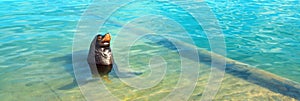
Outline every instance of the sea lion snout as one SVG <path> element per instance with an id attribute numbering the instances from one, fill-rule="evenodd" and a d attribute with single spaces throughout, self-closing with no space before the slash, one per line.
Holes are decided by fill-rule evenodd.
<path id="1" fill-rule="evenodd" d="M 106 35 L 97 35 L 97 44 L 101 47 L 109 47 L 110 45 L 110 43 L 111 37 L 109 33 L 104 34 Z"/>
<path id="2" fill-rule="evenodd" d="M 111 38 L 110 34 L 108 33 L 106 33 L 103 38 L 102 41 L 103 42 L 110 42 Z"/>

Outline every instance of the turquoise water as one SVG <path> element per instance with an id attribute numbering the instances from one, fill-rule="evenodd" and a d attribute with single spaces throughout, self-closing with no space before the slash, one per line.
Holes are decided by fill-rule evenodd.
<path id="1" fill-rule="evenodd" d="M 70 98 L 79 100 L 83 99 L 77 86 L 73 81 L 74 75 L 72 65 L 72 43 L 77 24 L 85 10 L 91 2 L 87 0 L 76 1 L 61 1 L 39 0 L 22 1 L 16 0 L 5 0 L 0 2 L 1 6 L 0 11 L 0 51 L 1 57 L 0 64 L 0 97 L 4 100 L 15 100 L 19 99 L 30 100 L 41 100 L 40 96 L 44 99 L 65 99 Z M 251 1 L 245 2 L 241 1 L 229 2 L 216 2 L 208 1 L 208 4 L 216 15 L 225 36 L 226 43 L 227 57 L 239 61 L 276 74 L 294 81 L 299 82 L 300 70 L 300 12 L 299 1 L 282 1 L 278 2 L 269 0 L 267 1 Z M 135 2 L 120 9 L 112 15 L 99 32 L 111 32 L 113 36 L 116 36 L 117 28 L 121 28 L 120 24 L 123 24 L 141 15 L 150 13 L 163 15 L 174 19 L 182 25 L 193 38 L 197 46 L 205 49 L 210 50 L 208 39 L 200 27 L 190 15 L 184 10 L 166 2 L 144 2 Z M 159 28 L 159 26 L 151 26 L 154 28 Z M 190 8 L 196 8 L 194 5 Z"/>
<path id="2" fill-rule="evenodd" d="M 300 82 L 299 75 L 300 77 L 300 57 L 299 47 L 300 39 L 300 13 L 299 1 L 295 0 L 282 1 L 268 0 L 265 1 L 249 2 L 244 1 L 229 2 L 225 3 L 219 2 L 209 2 L 209 4 L 212 8 L 221 24 L 223 30 L 226 37 L 227 56 L 234 59 L 271 72 L 281 76 L 289 78 L 295 81 Z"/>

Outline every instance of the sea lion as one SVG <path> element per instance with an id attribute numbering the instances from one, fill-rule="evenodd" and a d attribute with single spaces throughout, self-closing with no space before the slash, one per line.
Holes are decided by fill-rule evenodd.
<path id="1" fill-rule="evenodd" d="M 110 47 L 110 43 L 111 37 L 109 33 L 104 34 L 106 35 L 100 35 L 100 34 L 95 37 L 90 46 L 90 48 L 88 58 L 87 60 L 91 70 L 92 75 L 95 76 L 99 73 L 100 77 L 107 81 L 108 80 L 108 75 L 111 71 L 113 66 L 113 57 L 112 52 Z"/>

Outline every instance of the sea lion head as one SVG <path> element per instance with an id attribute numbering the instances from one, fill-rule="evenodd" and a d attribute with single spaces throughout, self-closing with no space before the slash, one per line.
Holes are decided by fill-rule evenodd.
<path id="1" fill-rule="evenodd" d="M 97 46 L 104 47 L 109 47 L 110 45 L 110 43 L 111 37 L 109 33 L 104 34 L 106 35 L 99 35 L 101 34 L 97 35 Z"/>

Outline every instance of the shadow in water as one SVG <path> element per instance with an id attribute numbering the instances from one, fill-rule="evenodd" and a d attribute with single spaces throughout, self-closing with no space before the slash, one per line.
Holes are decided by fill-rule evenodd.
<path id="1" fill-rule="evenodd" d="M 203 51 L 199 49 L 198 52 L 198 56 L 200 61 L 196 61 L 211 66 L 212 57 L 218 57 L 219 61 L 222 61 L 222 59 L 225 59 L 227 63 L 225 71 L 226 73 L 242 79 L 260 86 L 270 90 L 274 92 L 278 93 L 300 100 L 300 86 L 299 84 L 292 81 L 290 81 L 272 74 L 241 63 L 237 61 L 231 60 L 225 57 L 218 56 L 215 54 L 204 51 Z M 64 65 L 65 71 L 67 71 L 73 78 L 73 82 L 64 86 L 59 88 L 60 90 L 64 90 L 71 89 L 75 87 L 78 87 L 73 70 L 72 63 L 72 54 L 68 54 L 64 56 L 52 59 L 52 62 L 58 62 L 64 61 Z M 113 71 L 108 75 L 113 78 L 122 78 L 131 77 L 142 74 L 142 73 L 135 72 L 131 72 L 121 73 L 118 71 L 118 67 L 115 63 L 113 69 Z M 161 45 L 168 48 L 172 50 L 180 51 L 186 53 L 190 53 L 189 50 L 191 47 L 183 45 L 183 47 L 187 47 L 183 50 L 179 49 L 176 48 L 174 44 L 167 40 L 156 40 L 152 42 Z M 194 58 L 186 57 L 185 58 L 193 59 Z M 83 55 L 81 56 L 85 56 L 87 55 Z M 85 60 L 87 59 L 83 59 L 81 60 Z M 86 57 L 81 57 L 84 58 Z"/>
<path id="2" fill-rule="evenodd" d="M 142 72 L 120 72 L 118 68 L 119 68 L 115 62 L 113 65 L 113 69 L 111 73 L 110 74 L 111 77 L 116 78 L 129 78 L 138 76 L 144 73 Z"/>
<path id="3" fill-rule="evenodd" d="M 65 71 L 69 73 L 72 77 L 73 78 L 73 82 L 64 86 L 60 87 L 59 90 L 65 90 L 72 89 L 76 87 L 78 87 L 75 77 L 73 70 L 72 61 L 72 54 L 67 54 L 67 55 L 60 57 L 58 57 L 51 59 L 51 62 L 62 62 L 62 60 L 64 64 L 63 65 Z"/>
<path id="4" fill-rule="evenodd" d="M 70 83 L 59 88 L 59 90 L 67 90 L 72 89 L 76 87 L 78 87 L 78 86 L 74 72 L 73 68 L 72 59 L 72 54 L 67 54 L 67 55 L 60 57 L 58 57 L 51 59 L 51 62 L 61 62 L 63 61 L 64 65 L 63 63 L 64 67 L 63 65 L 65 71 L 69 73 L 72 77 L 73 79 L 72 83 Z M 118 69 L 117 63 L 116 65 L 114 62 L 113 67 L 112 71 L 109 73 L 109 77 L 112 78 L 128 78 L 135 77 L 144 73 L 140 72 L 120 72 Z M 93 81 L 101 78 L 99 77 L 91 77 L 89 78 L 85 78 L 87 79 L 91 79 L 89 80 L 87 81 Z M 76 51 L 78 52 L 73 52 L 73 54 L 81 54 L 85 52 L 80 51 Z M 87 61 L 87 59 L 85 57 L 81 57 L 86 59 L 80 59 L 82 60 L 86 60 L 86 61 L 85 61 L 83 62 L 87 62 Z M 87 56 L 83 54 L 82 56 Z M 88 67 L 87 67 L 85 68 L 90 68 Z M 86 82 L 84 83 L 89 83 L 87 82 Z"/>
<path id="5" fill-rule="evenodd" d="M 212 62 L 212 57 L 217 57 L 216 61 L 220 61 L 224 60 L 227 62 L 225 70 L 225 73 L 229 74 L 247 81 L 253 83 L 270 90 L 274 92 L 278 93 L 300 100 L 300 84 L 286 79 L 275 75 L 265 71 L 257 69 L 257 68 L 244 64 L 234 60 L 229 59 L 225 57 L 217 55 L 218 54 L 211 53 L 202 49 L 198 49 L 198 53 L 199 61 L 198 60 L 194 60 L 200 62 L 209 66 L 211 66 Z M 181 46 L 186 48 L 184 50 L 178 49 L 177 49 L 173 43 L 166 39 L 162 39 L 158 40 L 154 40 L 155 43 L 164 47 L 168 48 L 172 50 L 180 51 L 186 53 L 194 53 L 190 50 L 192 47 L 185 44 L 181 44 Z M 184 57 L 192 60 L 194 59 L 190 57 Z M 153 40 L 153 37 L 148 39 Z M 180 41 L 179 44 L 180 46 Z"/>

